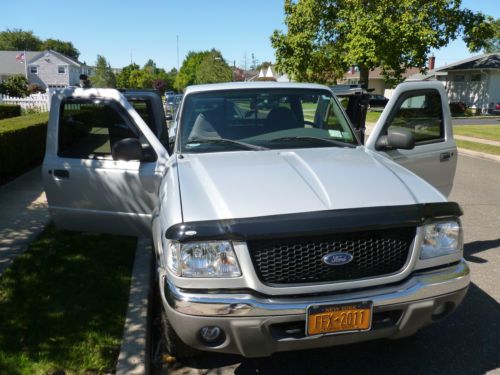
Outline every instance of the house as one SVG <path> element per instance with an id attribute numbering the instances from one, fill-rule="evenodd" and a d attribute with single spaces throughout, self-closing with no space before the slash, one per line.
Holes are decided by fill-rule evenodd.
<path id="1" fill-rule="evenodd" d="M 494 103 L 500 102 L 500 53 L 490 53 L 476 56 L 462 60 L 440 67 L 428 72 L 426 75 L 410 77 L 409 80 L 437 80 L 443 82 L 447 90 L 450 103 L 453 102 L 464 102 L 468 108 L 473 108 L 480 113 L 487 113 Z"/>
<path id="2" fill-rule="evenodd" d="M 13 75 L 20 74 L 27 77 L 29 84 L 35 84 L 39 86 L 43 89 L 52 88 L 61 88 L 69 86 L 74 86 L 80 83 L 80 74 L 91 75 L 91 69 L 85 65 L 69 58 L 58 52 L 51 50 L 45 51 L 0 51 L 0 81 L 4 80 L 8 77 Z"/>
<path id="3" fill-rule="evenodd" d="M 288 75 L 286 74 L 281 74 L 276 71 L 273 65 L 270 65 L 266 67 L 268 68 L 261 68 L 257 75 L 255 74 L 247 79 L 247 81 L 268 81 L 287 82 L 291 82 Z"/>
<path id="4" fill-rule="evenodd" d="M 369 76 L 368 89 L 373 89 L 373 93 L 377 94 L 384 95 L 385 90 L 392 88 L 387 85 L 383 73 L 382 68 L 378 67 L 370 70 Z M 338 84 L 356 85 L 359 84 L 360 76 L 359 69 L 354 65 L 349 71 L 345 73 L 342 79 L 338 80 Z M 402 75 L 403 78 L 406 78 L 419 72 L 420 72 L 420 68 L 410 68 L 405 71 Z"/>

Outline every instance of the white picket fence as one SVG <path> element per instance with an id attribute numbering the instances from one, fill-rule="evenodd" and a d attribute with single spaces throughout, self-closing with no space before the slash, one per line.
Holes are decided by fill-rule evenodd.
<path id="1" fill-rule="evenodd" d="M 0 104 L 13 104 L 20 105 L 23 110 L 35 110 L 38 112 L 48 112 L 50 107 L 50 94 L 44 93 L 39 93 L 37 94 L 33 94 L 29 96 L 24 98 L 12 97 L 5 95 L 0 94 Z"/>

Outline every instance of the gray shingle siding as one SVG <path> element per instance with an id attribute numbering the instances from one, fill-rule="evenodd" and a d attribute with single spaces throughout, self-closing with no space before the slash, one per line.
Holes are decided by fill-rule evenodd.
<path id="1" fill-rule="evenodd" d="M 70 85 L 68 63 L 51 53 L 47 53 L 38 58 L 33 60 L 28 64 L 28 68 L 34 66 L 38 66 L 38 73 L 36 74 L 28 73 L 30 83 L 31 82 L 36 83 L 45 89 L 50 86 L 66 86 Z M 65 74 L 58 73 L 59 66 L 65 66 Z"/>
<path id="2" fill-rule="evenodd" d="M 36 84 L 45 89 L 51 86 L 61 86 L 65 87 L 79 84 L 79 78 L 82 67 L 80 63 L 76 62 L 57 52 L 49 50 L 50 51 L 32 52 L 26 52 L 28 67 L 28 73 L 27 77 L 30 84 Z M 5 79 L 9 76 L 16 74 L 20 74 L 25 75 L 25 68 L 24 63 L 16 59 L 16 55 L 23 51 L 0 51 L 0 81 Z M 65 67 L 65 73 L 59 73 L 57 69 L 61 66 Z M 31 67 L 37 66 L 37 73 L 31 73 Z"/>

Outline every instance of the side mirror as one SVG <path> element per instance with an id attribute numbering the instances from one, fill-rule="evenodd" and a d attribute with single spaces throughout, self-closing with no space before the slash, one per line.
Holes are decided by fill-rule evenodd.
<path id="1" fill-rule="evenodd" d="M 415 139 L 413 133 L 406 129 L 402 128 L 396 129 L 390 129 L 387 135 L 383 136 L 380 136 L 376 143 L 376 150 L 386 150 L 397 149 L 410 150 L 415 147 Z"/>
<path id="2" fill-rule="evenodd" d="M 123 160 L 127 161 L 132 160 L 141 160 L 143 156 L 142 146 L 139 140 L 135 138 L 125 138 L 115 143 L 112 148 L 112 156 L 114 160 Z"/>

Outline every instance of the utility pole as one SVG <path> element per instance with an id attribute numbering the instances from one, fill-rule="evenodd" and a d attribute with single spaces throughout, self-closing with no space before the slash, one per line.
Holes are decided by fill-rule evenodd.
<path id="1" fill-rule="evenodd" d="M 179 56 L 179 37 L 178 35 L 176 36 L 177 40 L 177 71 L 181 70 L 180 69 Z"/>

